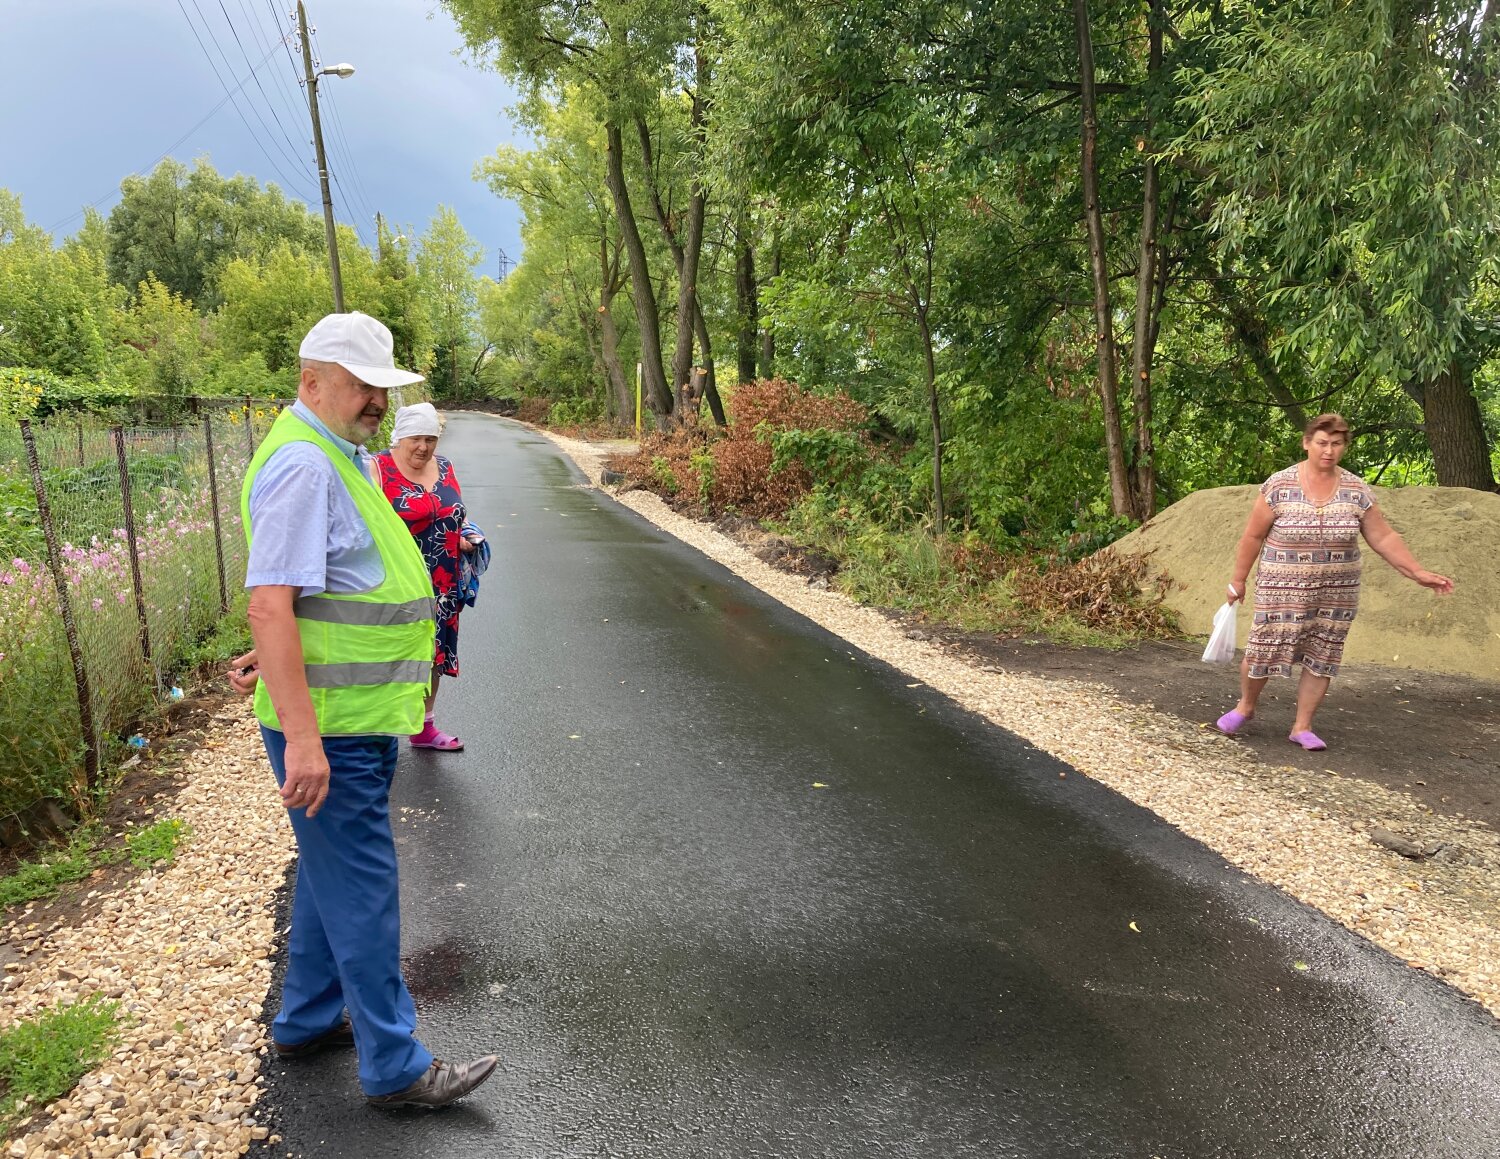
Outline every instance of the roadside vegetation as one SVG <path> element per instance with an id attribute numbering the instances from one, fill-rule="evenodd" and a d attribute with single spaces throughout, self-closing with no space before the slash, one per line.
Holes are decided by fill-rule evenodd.
<path id="1" fill-rule="evenodd" d="M 45 849 L 22 861 L 10 872 L 0 877 L 0 911 L 25 903 L 54 897 L 68 884 L 88 878 L 98 869 L 128 861 L 138 871 L 172 863 L 180 846 L 191 834 L 191 829 L 179 819 L 171 818 L 140 827 L 131 827 L 117 835 L 107 834 L 98 823 L 91 823 L 74 830 L 64 844 Z"/>
<path id="2" fill-rule="evenodd" d="M 831 582 L 855 599 L 936 622 L 1011 635 L 1039 633 L 1057 641 L 1108 646 L 1178 634 L 1175 618 L 1162 602 L 1165 591 L 1159 582 L 1146 583 L 1141 560 L 1098 551 L 1103 542 L 1079 534 L 1048 542 L 1015 536 L 989 537 L 967 530 L 934 537 L 924 517 L 920 492 L 903 469 L 899 449 L 872 438 L 867 409 L 843 394 L 815 395 L 781 379 L 744 385 L 730 395 L 726 427 L 698 426 L 646 437 L 636 453 L 618 456 L 610 464 L 630 485 L 651 490 L 685 513 L 709 520 L 745 517 L 833 564 Z"/>
<path id="3" fill-rule="evenodd" d="M 80 1002 L 58 1006 L 0 1032 L 0 1137 L 6 1137 L 30 1115 L 71 1090 L 75 1084 L 107 1055 L 118 1025 L 118 1004 L 95 996 Z"/>

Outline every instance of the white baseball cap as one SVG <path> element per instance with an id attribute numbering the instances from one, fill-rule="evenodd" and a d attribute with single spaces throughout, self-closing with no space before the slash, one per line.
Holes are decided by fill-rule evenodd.
<path id="1" fill-rule="evenodd" d="M 391 388 L 415 384 L 424 380 L 424 375 L 395 368 L 393 356 L 393 340 L 390 330 L 378 320 L 359 312 L 328 314 L 307 333 L 299 348 L 300 358 L 338 364 L 369 386 Z"/>

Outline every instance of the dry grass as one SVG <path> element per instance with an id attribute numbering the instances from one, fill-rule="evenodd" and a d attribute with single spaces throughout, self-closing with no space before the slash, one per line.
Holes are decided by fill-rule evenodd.
<path id="1" fill-rule="evenodd" d="M 1013 600 L 1036 616 L 1042 624 L 1067 618 L 1092 630 L 1137 638 L 1174 638 L 1182 634 L 1175 613 L 1163 603 L 1173 583 L 1164 573 L 1149 578 L 1146 558 L 1138 556 L 1120 556 L 1107 549 L 1075 561 L 1052 557 L 1023 557 L 1013 561 L 1009 577 Z"/>

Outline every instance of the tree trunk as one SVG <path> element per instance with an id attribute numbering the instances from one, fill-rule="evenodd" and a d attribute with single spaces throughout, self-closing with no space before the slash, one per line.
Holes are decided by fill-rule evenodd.
<path id="1" fill-rule="evenodd" d="M 703 187 L 702 162 L 703 138 L 703 92 L 708 84 L 708 62 L 700 42 L 693 51 L 694 70 L 693 103 L 688 119 L 691 137 L 697 148 L 697 165 L 693 165 L 693 179 L 687 201 L 687 233 L 682 240 L 682 260 L 676 272 L 676 348 L 672 352 L 672 387 L 681 406 L 690 390 L 693 377 L 693 337 L 701 315 L 697 305 L 697 263 L 703 254 L 703 215 L 708 204 L 708 193 Z M 708 352 L 703 350 L 703 364 L 708 364 Z"/>
<path id="2" fill-rule="evenodd" d="M 600 311 L 600 339 L 602 350 L 602 358 L 615 407 L 616 417 L 621 423 L 628 424 L 633 421 L 634 400 L 633 390 L 619 357 L 619 337 L 610 311 L 607 306 Z"/>
<path id="3" fill-rule="evenodd" d="M 943 440 L 939 399 L 936 378 L 933 342 L 927 308 L 919 307 L 917 317 L 924 357 L 925 383 L 928 397 L 933 447 L 932 485 L 933 489 L 933 519 L 934 533 L 941 536 L 945 527 L 945 511 L 942 476 Z"/>
<path id="4" fill-rule="evenodd" d="M 1131 389 L 1134 413 L 1135 437 L 1131 478 L 1134 514 L 1143 521 L 1154 515 L 1156 501 L 1151 379 L 1165 269 L 1157 235 L 1159 211 L 1159 183 L 1156 165 L 1151 153 L 1153 125 L 1148 115 L 1144 153 L 1143 200 L 1132 353 Z M 1150 0 L 1148 76 L 1154 77 L 1161 70 L 1164 13 L 1162 0 Z"/>
<path id="5" fill-rule="evenodd" d="M 716 373 L 713 359 L 711 338 L 699 298 L 694 294 L 694 324 L 701 356 L 703 375 L 701 384 L 703 397 L 708 403 L 712 417 L 719 428 L 728 425 L 722 400 L 717 390 Z"/>
<path id="6" fill-rule="evenodd" d="M 633 392 L 619 357 L 619 339 L 612 315 L 612 301 L 619 288 L 617 273 L 618 252 L 611 261 L 607 237 L 601 235 L 600 242 L 601 279 L 599 304 L 597 312 L 600 334 L 601 355 L 617 421 L 628 423 L 633 421 Z"/>
<path id="7" fill-rule="evenodd" d="M 606 183 L 611 195 L 627 256 L 633 300 L 640 337 L 643 382 L 648 406 L 662 420 L 670 418 L 673 408 L 673 394 L 667 384 L 663 366 L 658 309 L 649 268 L 649 263 L 634 215 L 623 170 L 622 135 L 618 122 L 607 121 Z"/>
<path id="8" fill-rule="evenodd" d="M 736 289 L 737 311 L 737 376 L 740 383 L 754 382 L 756 376 L 756 332 L 758 328 L 758 308 L 753 249 L 750 240 L 746 215 L 742 212 L 736 223 Z"/>
<path id="9" fill-rule="evenodd" d="M 1113 326 L 1102 214 L 1098 197 L 1098 176 L 1096 152 L 1097 122 L 1093 58 L 1087 0 L 1073 0 L 1080 63 L 1082 124 L 1081 176 L 1093 282 L 1098 366 L 1113 513 L 1126 517 L 1134 515 L 1130 482 L 1125 458 L 1117 384 L 1117 357 Z"/>
<path id="10" fill-rule="evenodd" d="M 766 325 L 761 331 L 759 359 L 759 378 L 766 379 L 774 378 L 776 345 L 774 334 L 770 326 Z M 778 277 L 781 271 L 781 241 L 778 227 L 773 233 L 768 280 L 773 280 Z M 758 295 L 762 286 L 758 283 L 755 288 L 757 296 L 757 320 L 761 317 L 758 307 Z"/>
<path id="11" fill-rule="evenodd" d="M 1491 462 L 1490 449 L 1477 399 L 1473 391 L 1471 377 L 1454 361 L 1444 372 L 1425 381 L 1421 390 L 1426 437 L 1432 451 L 1438 485 L 1497 491 Z"/>

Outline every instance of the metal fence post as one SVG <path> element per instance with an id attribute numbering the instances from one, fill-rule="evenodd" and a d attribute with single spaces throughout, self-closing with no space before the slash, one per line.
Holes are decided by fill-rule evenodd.
<path id="1" fill-rule="evenodd" d="M 125 527 L 138 621 L 138 634 L 143 658 L 148 667 L 153 667 L 148 620 L 146 611 L 133 506 L 132 490 L 123 438 L 123 429 L 117 426 L 112 429 L 119 474 Z"/>
<path id="2" fill-rule="evenodd" d="M 85 791 L 92 791 L 99 774 L 99 740 L 95 727 L 90 686 L 73 614 L 54 524 L 30 422 L 22 419 L 20 423 L 30 473 L 46 543 L 49 567 L 53 577 L 73 669 L 85 749 Z"/>
<path id="3" fill-rule="evenodd" d="M 255 443 L 253 427 L 253 413 L 250 395 L 245 395 L 244 400 L 244 409 L 247 449 L 248 457 L 253 458 L 255 451 Z"/>
<path id="4" fill-rule="evenodd" d="M 76 425 L 78 464 L 80 468 L 86 467 L 83 423 L 80 419 Z"/>
<path id="5" fill-rule="evenodd" d="M 204 416 L 204 428 L 206 444 L 216 552 L 218 579 L 222 613 L 227 613 L 229 605 L 227 591 L 219 495 L 217 484 L 215 453 L 212 428 L 212 414 L 207 412 Z"/>

